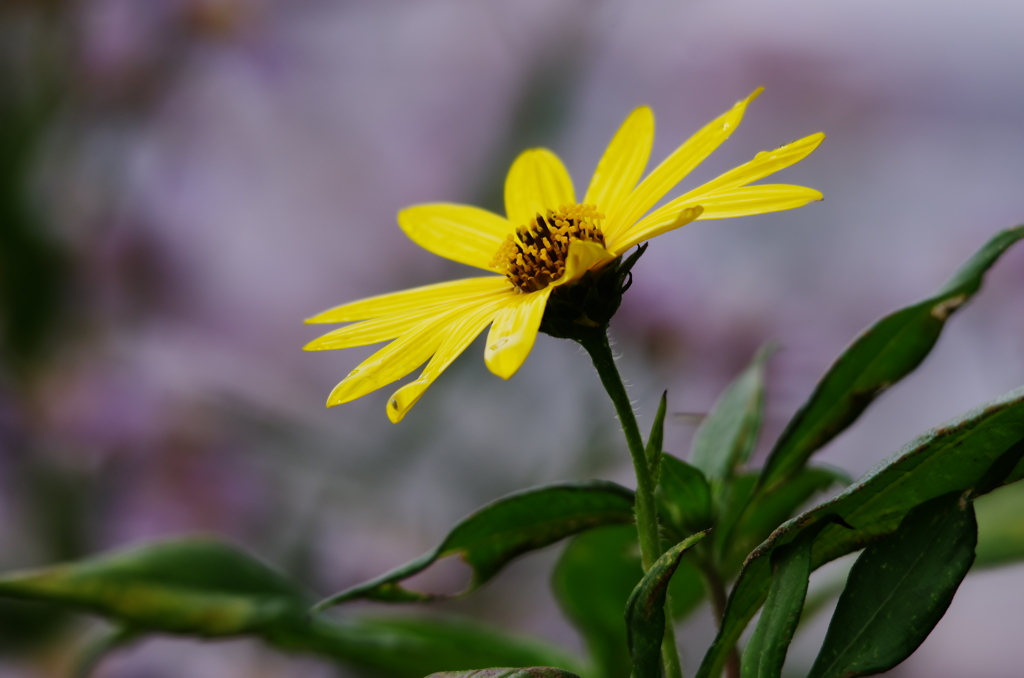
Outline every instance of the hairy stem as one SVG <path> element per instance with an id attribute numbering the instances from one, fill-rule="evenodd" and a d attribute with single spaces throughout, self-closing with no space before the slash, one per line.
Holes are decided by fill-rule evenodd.
<path id="1" fill-rule="evenodd" d="M 614 361 L 605 328 L 576 339 L 588 352 L 603 384 L 614 405 L 624 433 L 633 463 L 637 484 L 635 504 L 636 522 L 643 569 L 647 572 L 662 553 L 659 536 L 655 495 L 655 485 L 649 469 L 642 438 L 629 398 Z M 662 647 L 662 660 L 666 678 L 683 678 L 671 616 L 666 613 L 666 624 Z"/>

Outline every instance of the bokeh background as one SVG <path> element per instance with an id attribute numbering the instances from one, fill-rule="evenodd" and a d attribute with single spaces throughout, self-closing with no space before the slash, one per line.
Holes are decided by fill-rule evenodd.
<path id="1" fill-rule="evenodd" d="M 459 359 L 399 427 L 385 418 L 386 390 L 330 411 L 322 405 L 333 385 L 370 351 L 301 352 L 318 331 L 301 319 L 344 301 L 467 273 L 407 242 L 395 223 L 397 209 L 422 201 L 467 201 L 499 210 L 504 171 L 520 149 L 538 144 L 556 150 L 583 186 L 612 133 L 631 108 L 649 103 L 658 117 L 656 160 L 756 86 L 767 87 L 738 132 L 693 175 L 690 187 L 771 147 L 822 129 L 829 137 L 814 155 L 778 178 L 823 190 L 826 200 L 792 212 L 696 224 L 657 240 L 642 261 L 612 331 L 644 425 L 666 387 L 675 413 L 702 413 L 764 340 L 777 340 L 762 453 L 835 355 L 859 330 L 883 314 L 927 295 L 994 232 L 1024 220 L 1024 4 L 1011 0 L 940 3 L 904 1 L 592 0 L 326 2 L 311 0 L 8 0 L 0 12 L 0 570 L 41 565 L 171 534 L 206 532 L 232 539 L 325 593 L 380 573 L 432 547 L 458 518 L 491 499 L 535 483 L 594 477 L 630 482 L 625 448 L 587 357 L 569 343 L 542 336 L 523 370 L 507 383 L 487 373 L 478 343 Z M 819 457 L 859 475 L 918 433 L 1024 382 L 1024 253 L 1018 248 L 993 268 L 983 293 L 955 318 L 921 370 L 886 395 Z M 1024 567 L 972 573 L 928 642 L 891 675 L 1005 677 L 1024 667 Z M 285 657 L 245 641 L 206 644 L 156 638 L 113 656 L 96 674 L 106 678 L 349 675 L 314 658 Z M 484 591 L 444 608 L 580 647 L 546 589 L 554 549 L 522 559 Z M 22 606 L 0 605 L 0 677 L 61 677 L 92 627 Z M 686 664 L 693 669 L 711 635 L 708 611 L 680 629 Z M 799 635 L 789 667 L 807 667 L 828 615 Z M 685 456 L 696 418 L 680 414 L 667 431 L 668 451 Z M 462 573 L 450 571 L 432 584 L 456 587 Z"/>

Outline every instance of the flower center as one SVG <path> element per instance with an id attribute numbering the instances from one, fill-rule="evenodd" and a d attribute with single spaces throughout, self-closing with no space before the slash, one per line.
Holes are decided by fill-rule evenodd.
<path id="1" fill-rule="evenodd" d="M 545 217 L 538 214 L 532 223 L 518 228 L 500 246 L 491 263 L 492 268 L 504 274 L 520 293 L 535 292 L 544 288 L 564 274 L 570 244 L 574 241 L 594 242 L 604 246 L 604 237 L 599 225 L 604 216 L 597 211 L 595 206 L 586 204 L 569 204 L 561 207 Z"/>

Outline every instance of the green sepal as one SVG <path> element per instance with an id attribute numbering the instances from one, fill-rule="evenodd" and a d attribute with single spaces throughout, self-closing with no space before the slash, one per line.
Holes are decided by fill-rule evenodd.
<path id="1" fill-rule="evenodd" d="M 660 678 L 660 668 L 661 646 L 665 630 L 665 603 L 671 579 L 686 552 L 706 536 L 707 532 L 699 532 L 678 543 L 661 556 L 651 567 L 629 597 L 625 610 L 627 641 L 632 661 L 634 678 Z"/>
<path id="2" fill-rule="evenodd" d="M 595 480 L 581 483 L 560 483 L 514 493 L 485 506 L 458 523 L 438 546 L 424 555 L 377 578 L 329 597 L 315 606 L 314 611 L 357 599 L 370 599 L 385 602 L 421 602 L 466 595 L 494 577 L 509 561 L 524 553 L 544 547 L 574 534 L 600 526 L 633 522 L 633 492 L 612 482 Z M 457 554 L 472 568 L 472 579 L 467 589 L 454 596 L 412 591 L 401 586 L 402 581 L 422 571 L 442 558 Z"/>
<path id="3" fill-rule="evenodd" d="M 647 243 L 638 246 L 626 259 L 619 257 L 596 271 L 588 271 L 577 281 L 557 287 L 551 294 L 546 305 L 539 330 L 553 337 L 577 340 L 592 335 L 598 329 L 602 334 L 619 307 L 624 293 L 628 290 L 632 282 L 631 269 L 646 249 Z"/>

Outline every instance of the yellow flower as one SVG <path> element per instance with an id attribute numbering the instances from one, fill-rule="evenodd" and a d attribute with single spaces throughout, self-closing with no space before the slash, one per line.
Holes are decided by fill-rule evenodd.
<path id="1" fill-rule="evenodd" d="M 579 280 L 588 270 L 598 270 L 634 246 L 697 219 L 718 219 L 792 209 L 822 198 L 817 190 L 795 185 L 747 185 L 803 159 L 825 138 L 821 132 L 756 156 L 752 160 L 652 210 L 655 205 L 734 131 L 759 89 L 688 139 L 641 181 L 653 143 L 655 118 L 648 107 L 637 108 L 624 122 L 600 159 L 583 200 L 578 202 L 570 176 L 557 156 L 545 149 L 528 149 L 513 162 L 504 185 L 507 218 L 476 207 L 445 203 L 418 205 L 399 212 L 398 224 L 413 241 L 437 255 L 500 275 L 460 279 L 369 298 L 333 308 L 305 321 L 309 323 L 353 322 L 306 345 L 307 350 L 337 349 L 391 341 L 349 373 L 330 394 L 327 406 L 349 402 L 404 377 L 430 359 L 419 378 L 398 389 L 388 401 L 387 412 L 392 422 L 399 422 L 435 379 L 490 324 L 484 356 L 488 369 L 506 380 L 518 370 L 532 349 L 549 296 L 560 286 Z"/>

